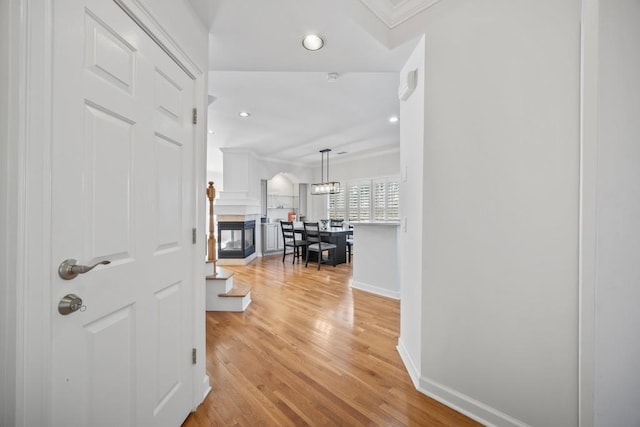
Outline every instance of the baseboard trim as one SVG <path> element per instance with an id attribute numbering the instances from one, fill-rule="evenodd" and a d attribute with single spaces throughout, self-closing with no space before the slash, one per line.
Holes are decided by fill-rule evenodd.
<path id="1" fill-rule="evenodd" d="M 397 300 L 400 300 L 400 291 L 390 291 L 390 290 L 374 286 L 361 282 L 356 281 L 352 281 L 351 286 L 353 288 L 361 290 L 379 295 Z"/>
<path id="2" fill-rule="evenodd" d="M 229 258 L 222 258 L 218 259 L 217 264 L 222 266 L 226 265 L 235 266 L 243 266 L 248 264 L 252 261 L 258 257 L 258 254 L 254 252 L 254 253 L 243 259 Z"/>
<path id="3" fill-rule="evenodd" d="M 402 337 L 400 337 L 396 348 L 407 371 L 416 389 L 419 389 L 420 381 L 420 375 L 418 369 L 406 348 L 402 339 Z"/>
<path id="4" fill-rule="evenodd" d="M 482 424 L 486 426 L 523 427 L 528 427 L 529 425 L 470 397 L 430 379 L 424 377 L 420 377 L 420 384 L 417 389 L 422 393 Z"/>
<path id="5" fill-rule="evenodd" d="M 198 407 L 202 404 L 212 389 L 209 376 L 205 374 L 201 382 L 195 379 L 196 383 L 193 389 L 194 394 L 193 395 L 194 400 L 192 404 L 191 413 L 196 412 Z"/>
<path id="6" fill-rule="evenodd" d="M 210 384 L 210 377 L 207 375 L 205 375 L 202 382 L 203 390 L 202 401 L 204 401 L 212 389 L 211 385 Z"/>
<path id="7" fill-rule="evenodd" d="M 398 341 L 397 350 L 406 369 L 414 385 L 418 391 L 466 416 L 488 427 L 494 426 L 509 427 L 529 427 L 529 425 L 495 409 L 466 395 L 421 375 L 416 363 L 411 356 L 406 347 L 401 336 Z"/>

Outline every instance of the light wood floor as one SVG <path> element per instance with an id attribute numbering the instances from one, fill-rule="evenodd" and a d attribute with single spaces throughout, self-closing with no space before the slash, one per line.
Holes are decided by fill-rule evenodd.
<path id="1" fill-rule="evenodd" d="M 281 255 L 257 259 L 248 266 L 229 268 L 236 272 L 234 280 L 252 283 L 252 301 L 245 313 L 207 312 L 207 366 L 212 386 L 211 392 L 195 413 L 191 414 L 182 426 L 292 426 L 313 425 L 336 426 L 474 426 L 478 424 L 416 391 L 401 361 L 396 349 L 399 332 L 399 302 L 350 288 L 351 265 L 344 264 L 334 267 L 324 264 L 318 272 L 315 265 L 291 264 L 291 256 L 283 265 Z"/>

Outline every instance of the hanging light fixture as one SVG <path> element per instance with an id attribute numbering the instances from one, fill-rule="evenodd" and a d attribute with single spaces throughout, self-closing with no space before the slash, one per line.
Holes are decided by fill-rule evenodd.
<path id="1" fill-rule="evenodd" d="M 340 183 L 335 181 L 329 182 L 329 153 L 332 149 L 324 149 L 320 150 L 321 156 L 321 182 L 319 183 L 311 184 L 311 194 L 314 195 L 335 194 L 340 192 Z M 324 163 L 325 153 L 326 155 L 326 182 L 324 174 L 325 172 L 324 167 Z"/>

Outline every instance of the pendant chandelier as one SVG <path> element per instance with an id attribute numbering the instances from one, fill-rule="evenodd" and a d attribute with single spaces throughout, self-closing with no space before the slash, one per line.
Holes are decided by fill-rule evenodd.
<path id="1" fill-rule="evenodd" d="M 321 156 L 321 182 L 319 183 L 311 184 L 311 194 L 314 195 L 335 194 L 340 192 L 340 183 L 333 181 L 329 181 L 329 153 L 332 149 L 324 149 L 320 150 Z M 325 153 L 326 155 L 326 182 L 325 179 L 325 174 L 324 163 Z"/>

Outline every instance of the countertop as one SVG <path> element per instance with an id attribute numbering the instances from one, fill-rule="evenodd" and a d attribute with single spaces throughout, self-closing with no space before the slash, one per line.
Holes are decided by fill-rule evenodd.
<path id="1" fill-rule="evenodd" d="M 397 221 L 350 221 L 349 224 L 356 225 L 367 225 L 386 226 L 399 226 L 401 222 Z"/>

